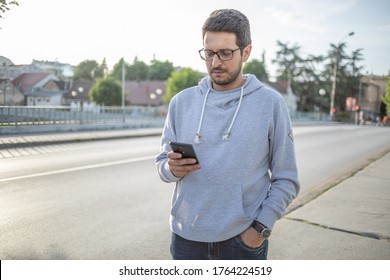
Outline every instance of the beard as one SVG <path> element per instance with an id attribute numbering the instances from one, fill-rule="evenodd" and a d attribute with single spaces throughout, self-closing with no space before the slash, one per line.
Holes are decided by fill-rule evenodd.
<path id="1" fill-rule="evenodd" d="M 225 86 L 230 84 L 234 82 L 240 74 L 241 73 L 242 65 L 244 63 L 240 62 L 239 66 L 234 70 L 230 72 L 229 72 L 225 69 L 219 67 L 215 68 L 211 68 L 209 72 L 211 78 L 214 83 L 221 86 Z M 214 71 L 222 72 L 224 75 L 226 72 L 227 76 L 226 78 L 220 78 L 213 76 Z"/>

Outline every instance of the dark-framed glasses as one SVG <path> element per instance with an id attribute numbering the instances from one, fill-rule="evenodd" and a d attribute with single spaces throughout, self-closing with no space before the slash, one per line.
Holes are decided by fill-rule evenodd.
<path id="1" fill-rule="evenodd" d="M 233 57 L 233 53 L 236 51 L 241 49 L 241 47 L 238 48 L 233 50 L 227 49 L 222 49 L 215 52 L 214 51 L 202 48 L 199 52 L 201 59 L 206 60 L 204 61 L 209 61 L 213 60 L 215 54 L 221 61 L 227 61 L 232 59 Z"/>

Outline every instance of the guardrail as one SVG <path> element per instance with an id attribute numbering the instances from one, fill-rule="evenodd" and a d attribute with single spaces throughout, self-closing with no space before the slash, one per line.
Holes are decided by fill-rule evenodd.
<path id="1" fill-rule="evenodd" d="M 70 131 L 95 130 L 101 130 L 127 128 L 135 128 L 162 127 L 165 120 L 167 110 L 165 106 L 129 106 L 124 108 L 118 107 L 109 107 L 77 108 L 65 106 L 49 106 L 45 107 L 39 106 L 0 106 L 0 134 L 7 134 L 39 132 Z M 329 115 L 325 113 L 313 112 L 295 112 L 290 114 L 293 122 L 330 122 Z M 345 121 L 352 123 L 352 120 Z"/>
<path id="2" fill-rule="evenodd" d="M 111 124 L 115 123 L 136 124 L 141 124 L 145 126 L 153 126 L 157 124 L 163 124 L 165 117 L 165 111 L 164 107 L 143 106 L 131 106 L 123 108 L 119 107 L 98 107 L 87 110 L 63 106 L 52 106 L 48 107 L 34 106 L 0 106 L 0 126 L 4 127 L 17 126 L 33 126 L 56 125 L 74 125 L 97 124 Z"/>

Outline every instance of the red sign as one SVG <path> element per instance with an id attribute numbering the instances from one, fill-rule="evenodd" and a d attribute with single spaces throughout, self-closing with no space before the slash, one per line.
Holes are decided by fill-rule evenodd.
<path id="1" fill-rule="evenodd" d="M 356 105 L 356 98 L 348 97 L 346 99 L 346 111 L 353 111 Z"/>

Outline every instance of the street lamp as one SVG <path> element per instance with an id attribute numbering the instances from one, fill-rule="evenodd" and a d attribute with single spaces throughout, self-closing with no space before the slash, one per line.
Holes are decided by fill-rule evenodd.
<path id="1" fill-rule="evenodd" d="M 326 94 L 326 90 L 322 88 L 320 90 L 319 88 L 320 102 L 320 121 L 322 121 L 322 97 Z"/>
<path id="2" fill-rule="evenodd" d="M 336 88 L 337 73 L 340 53 L 339 54 L 339 49 L 342 44 L 349 36 L 353 36 L 354 34 L 354 32 L 350 32 L 342 38 L 339 42 L 336 47 L 336 59 L 333 66 L 332 85 L 331 93 L 330 110 L 330 114 L 331 120 L 333 119 L 334 107 L 335 96 Z"/>
<path id="3" fill-rule="evenodd" d="M 122 67 L 121 71 L 122 77 L 122 88 L 121 101 L 121 105 L 122 111 L 124 111 L 125 103 L 125 74 L 126 76 L 125 70 L 126 72 L 125 65 L 125 61 L 123 57 L 122 60 Z"/>

